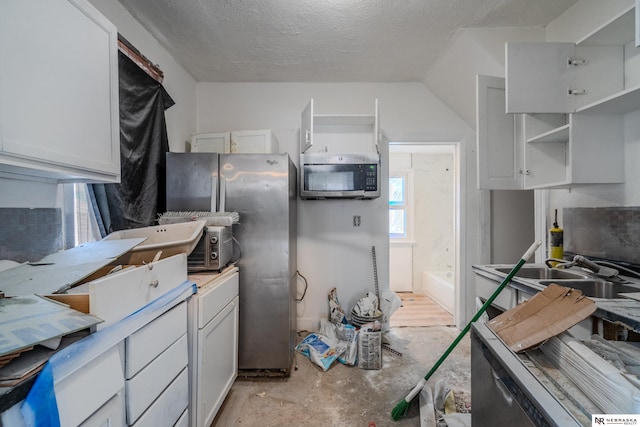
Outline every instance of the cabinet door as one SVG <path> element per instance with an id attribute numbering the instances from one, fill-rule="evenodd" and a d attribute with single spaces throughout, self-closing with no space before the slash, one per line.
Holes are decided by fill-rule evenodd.
<path id="1" fill-rule="evenodd" d="M 635 0 L 635 47 L 640 47 L 640 0 Z"/>
<path id="2" fill-rule="evenodd" d="M 516 136 L 516 116 L 505 113 L 505 83 L 504 78 L 478 75 L 476 80 L 477 100 L 477 149 L 478 171 L 478 184 L 480 189 L 491 189 L 510 190 L 523 188 L 522 167 L 522 145 Z"/>
<path id="3" fill-rule="evenodd" d="M 300 135 L 300 153 L 305 153 L 313 144 L 313 115 L 314 117 L 313 108 L 313 99 L 311 99 L 301 114 Z"/>
<path id="4" fill-rule="evenodd" d="M 567 90 L 572 87 L 572 70 L 567 64 L 568 59 L 574 56 L 575 47 L 574 43 L 545 43 L 520 42 L 506 44 L 505 60 L 506 66 L 506 113 L 559 113 L 575 111 L 574 97 L 567 96 Z"/>
<path id="5" fill-rule="evenodd" d="M 198 331 L 198 352 L 197 419 L 197 426 L 209 426 L 223 402 L 237 375 L 238 365 L 238 333 L 239 311 L 239 299 L 236 297 L 202 329 Z"/>
<path id="6" fill-rule="evenodd" d="M 42 2 L 18 0 L 3 1 L 0 26 L 0 171 L 17 171 L 26 175 L 43 176 L 65 181 L 120 181 L 117 43 L 117 29 L 85 0 L 53 0 Z"/>
<path id="7" fill-rule="evenodd" d="M 271 130 L 267 129 L 268 130 L 235 131 L 231 132 L 231 153 L 278 153 L 278 144 L 276 139 Z"/>
<path id="8" fill-rule="evenodd" d="M 374 127 L 373 134 L 374 142 L 373 140 L 374 146 L 374 151 L 380 154 L 379 145 L 381 138 L 381 133 L 379 125 L 380 121 L 379 118 L 379 114 L 378 99 L 375 99 L 374 114 Z"/>
<path id="9" fill-rule="evenodd" d="M 224 132 L 222 133 L 205 133 L 193 135 L 191 139 L 191 152 L 207 152 L 230 153 L 231 141 L 229 132 Z"/>

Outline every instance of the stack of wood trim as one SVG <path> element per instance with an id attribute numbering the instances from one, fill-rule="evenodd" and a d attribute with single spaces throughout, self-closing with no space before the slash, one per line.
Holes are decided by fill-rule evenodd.
<path id="1" fill-rule="evenodd" d="M 612 365 L 569 334 L 565 332 L 555 337 L 550 338 L 540 349 L 554 365 L 570 379 L 587 397 L 605 413 L 614 413 L 621 414 L 640 413 L 640 389 L 626 377 L 626 374 Z"/>

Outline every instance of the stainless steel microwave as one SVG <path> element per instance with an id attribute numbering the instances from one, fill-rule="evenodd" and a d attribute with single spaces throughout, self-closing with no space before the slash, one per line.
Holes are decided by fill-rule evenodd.
<path id="1" fill-rule="evenodd" d="M 338 198 L 371 199 L 380 197 L 380 156 L 374 153 L 366 154 L 349 154 L 313 153 L 300 155 L 300 195 L 302 199 L 321 199 Z"/>

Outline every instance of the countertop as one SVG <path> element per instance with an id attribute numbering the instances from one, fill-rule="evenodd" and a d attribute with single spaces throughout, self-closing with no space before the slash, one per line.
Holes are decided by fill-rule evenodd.
<path id="1" fill-rule="evenodd" d="M 625 298 L 615 298 L 611 299 L 597 298 L 589 297 L 597 304 L 597 309 L 593 316 L 606 320 L 613 323 L 620 323 L 640 333 L 640 302 L 633 299 Z M 500 283 L 508 274 L 497 271 L 498 268 L 507 269 L 513 268 L 513 265 L 505 264 L 493 264 L 489 265 L 471 265 L 474 272 L 479 275 Z M 530 279 L 515 276 L 508 285 L 512 288 L 529 293 L 534 294 L 544 289 L 545 285 L 538 283 L 538 279 Z M 535 267 L 545 267 L 545 264 L 525 264 L 526 266 Z M 640 292 L 640 280 L 628 278 L 636 283 Z"/>

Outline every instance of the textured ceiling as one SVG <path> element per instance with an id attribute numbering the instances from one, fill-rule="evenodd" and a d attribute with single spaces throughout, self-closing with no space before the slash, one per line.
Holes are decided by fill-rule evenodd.
<path id="1" fill-rule="evenodd" d="M 423 81 L 429 68 L 447 46 L 457 29 L 464 27 L 529 27 L 544 26 L 573 4 L 577 0 L 118 0 L 199 82 L 394 82 Z"/>

